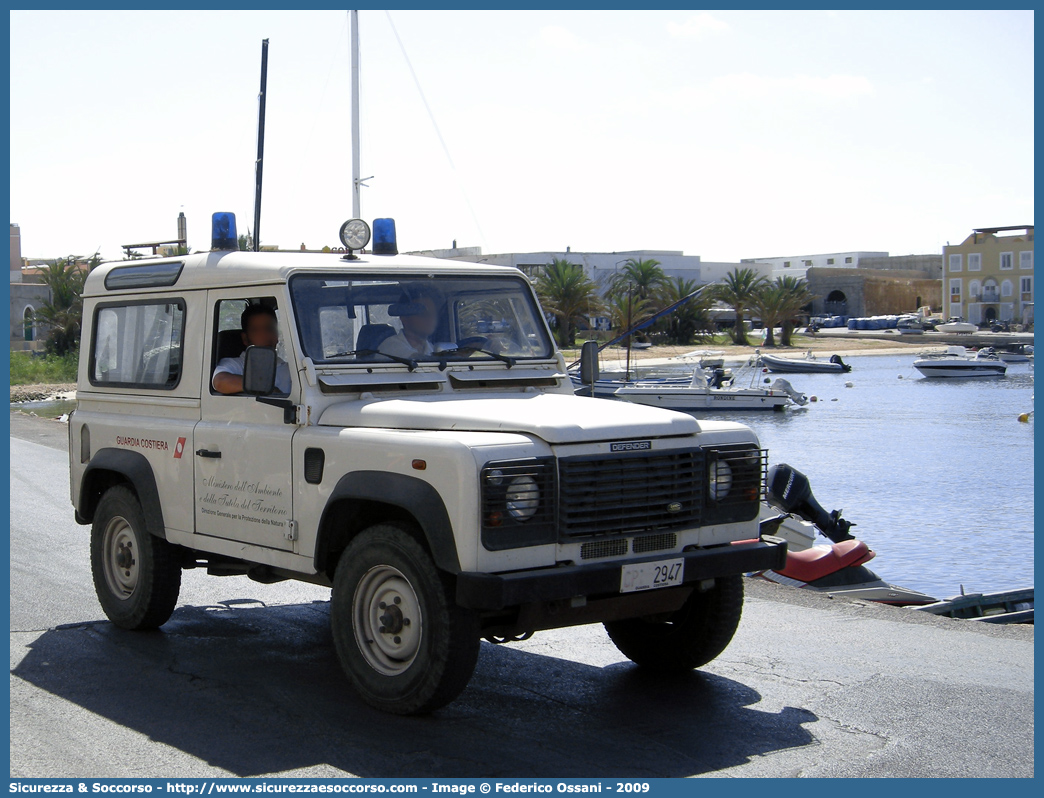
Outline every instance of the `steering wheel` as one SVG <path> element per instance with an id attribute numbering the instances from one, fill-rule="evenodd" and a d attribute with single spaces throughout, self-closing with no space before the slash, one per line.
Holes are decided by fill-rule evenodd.
<path id="1" fill-rule="evenodd" d="M 477 351 L 485 348 L 489 341 L 489 338 L 481 336 L 473 336 L 462 339 L 457 342 L 457 350 L 470 350 Z"/>

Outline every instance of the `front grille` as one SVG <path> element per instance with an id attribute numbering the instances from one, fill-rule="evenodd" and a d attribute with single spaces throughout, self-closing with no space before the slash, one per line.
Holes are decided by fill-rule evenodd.
<path id="1" fill-rule="evenodd" d="M 638 537 L 633 540 L 632 547 L 633 553 L 638 554 L 655 551 L 669 550 L 674 549 L 677 545 L 677 535 L 673 533 L 662 533 L 660 534 L 650 535 Z"/>
<path id="2" fill-rule="evenodd" d="M 605 540 L 586 543 L 581 546 L 581 559 L 592 559 L 623 555 L 627 553 L 628 547 L 628 543 L 627 539 L 617 539 L 615 540 Z"/>
<path id="3" fill-rule="evenodd" d="M 562 458 L 559 462 L 559 533 L 562 540 L 588 536 L 599 536 L 697 526 L 700 522 L 704 487 L 704 455 L 700 449 L 607 457 Z"/>

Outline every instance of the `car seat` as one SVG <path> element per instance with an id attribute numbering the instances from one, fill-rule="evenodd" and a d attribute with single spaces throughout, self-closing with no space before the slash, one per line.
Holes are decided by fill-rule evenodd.
<path id="1" fill-rule="evenodd" d="M 383 342 L 390 337 L 394 336 L 396 333 L 393 327 L 387 324 L 366 324 L 361 327 L 358 336 L 356 346 L 356 351 L 363 352 L 369 350 L 376 351 Z"/>

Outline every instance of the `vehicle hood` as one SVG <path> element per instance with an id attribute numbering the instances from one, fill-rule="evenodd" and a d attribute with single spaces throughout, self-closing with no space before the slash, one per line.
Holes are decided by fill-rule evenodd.
<path id="1" fill-rule="evenodd" d="M 323 412 L 318 422 L 322 426 L 529 433 L 552 444 L 561 444 L 618 439 L 631 439 L 695 434 L 701 430 L 695 418 L 681 413 L 616 401 L 559 394 L 537 393 L 522 395 L 516 393 L 493 397 L 459 399 L 430 397 L 354 400 L 333 405 Z"/>

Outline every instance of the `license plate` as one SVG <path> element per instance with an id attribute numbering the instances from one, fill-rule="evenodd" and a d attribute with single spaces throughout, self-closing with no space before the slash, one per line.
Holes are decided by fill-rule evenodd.
<path id="1" fill-rule="evenodd" d="M 634 592 L 675 586 L 683 584 L 684 566 L 684 559 L 669 560 L 626 565 L 621 568 L 621 593 Z"/>

